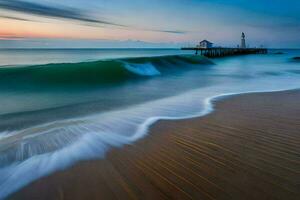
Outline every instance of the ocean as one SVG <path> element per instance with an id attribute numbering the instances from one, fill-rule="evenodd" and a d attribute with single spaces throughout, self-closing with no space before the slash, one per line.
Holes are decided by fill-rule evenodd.
<path id="1" fill-rule="evenodd" d="M 147 135 L 148 127 L 159 119 L 168 119 L 173 120 L 201 116 L 213 111 L 212 100 L 228 95 L 245 93 L 286 90 L 300 88 L 300 62 L 292 58 L 300 55 L 300 50 L 271 50 L 265 55 L 249 55 L 209 59 L 176 49 L 1 49 L 0 54 L 0 198 L 1 199 L 39 178 L 71 166 L 79 161 L 104 158 L 109 149 L 131 143 Z"/>

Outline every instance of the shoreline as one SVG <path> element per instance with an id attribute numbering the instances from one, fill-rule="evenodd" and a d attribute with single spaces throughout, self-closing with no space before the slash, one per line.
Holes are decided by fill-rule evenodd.
<path id="1" fill-rule="evenodd" d="M 72 167 L 36 181 L 10 196 L 11 199 L 25 199 L 35 197 L 44 197 L 41 199 L 58 199 L 63 196 L 66 199 L 81 199 L 85 198 L 92 199 L 103 197 L 110 199 L 114 199 L 118 197 L 122 199 L 126 196 L 135 199 L 143 196 L 143 198 L 150 199 L 154 197 L 158 199 L 174 199 L 173 193 L 174 191 L 184 199 L 198 198 L 229 199 L 231 192 L 229 193 L 209 178 L 205 178 L 201 186 L 193 184 L 195 180 L 197 184 L 199 181 L 186 172 L 176 168 L 169 170 L 174 167 L 164 162 L 164 159 L 168 159 L 180 166 L 184 165 L 175 161 L 179 157 L 162 157 L 151 155 L 158 150 L 152 147 L 157 145 L 156 142 L 164 147 L 162 139 L 165 138 L 173 141 L 176 135 L 176 140 L 183 142 L 182 145 L 186 142 L 184 138 L 188 136 L 185 135 L 169 134 L 168 131 L 178 128 L 192 135 L 194 131 L 199 132 L 199 129 L 190 128 L 191 124 L 195 126 L 194 121 L 205 121 L 219 115 L 219 113 L 226 113 L 227 108 L 233 109 L 229 106 L 224 108 L 224 104 L 228 104 L 228 102 L 237 101 L 237 107 L 243 108 L 244 104 L 240 105 L 238 104 L 240 100 L 235 99 L 246 99 L 246 103 L 253 97 L 259 98 L 262 96 L 268 99 L 268 96 L 280 96 L 283 94 L 290 96 L 295 96 L 300 97 L 300 90 L 293 90 L 291 91 L 283 91 L 261 92 L 237 94 L 220 95 L 209 99 L 210 107 L 215 107 L 212 112 L 204 116 L 191 117 L 182 119 L 171 120 L 167 119 L 160 119 L 150 124 L 150 132 L 147 136 L 142 138 L 130 145 L 126 145 L 120 148 L 114 148 L 108 154 L 104 160 L 86 161 L 76 164 Z M 139 171 L 144 171 L 140 174 L 148 176 L 145 180 L 139 178 L 133 169 L 117 169 L 116 162 L 127 168 L 126 164 L 136 165 L 144 162 L 148 163 L 137 167 L 132 167 Z M 77 184 L 83 180 L 87 182 L 91 182 L 96 181 L 88 188 L 82 188 L 78 186 L 74 186 L 68 185 L 68 180 L 77 181 Z M 172 176 L 159 176 L 161 180 L 157 177 L 152 180 L 154 175 L 158 173 L 156 169 L 164 170 Z M 158 165 L 155 169 L 151 169 L 151 164 L 156 163 L 154 159 L 158 159 L 165 164 Z M 188 151 L 192 151 L 196 147 L 203 143 L 198 140 L 199 144 L 192 144 L 190 140 L 188 144 L 192 145 L 191 150 L 186 143 Z M 169 155 L 170 151 L 176 154 L 183 154 L 178 150 L 170 149 L 162 149 Z M 189 171 L 196 176 L 199 175 L 199 166 L 193 166 L 195 169 Z M 188 162 L 195 162 L 194 158 L 198 159 L 192 152 L 187 155 L 194 157 Z M 75 188 L 80 192 L 73 196 L 69 194 Z M 151 154 L 150 158 L 143 161 L 144 157 L 138 154 L 146 155 Z M 223 161 L 214 158 L 213 161 L 222 165 Z M 236 165 L 229 162 L 231 166 L 231 174 L 236 166 Z M 184 182 L 179 187 L 174 184 L 178 181 Z M 94 180 L 93 173 L 98 174 L 98 179 Z M 205 188 L 209 186 L 204 186 L 203 183 L 214 185 L 209 188 Z M 173 172 L 173 170 L 179 170 L 180 176 Z M 208 154 L 205 147 L 201 154 Z M 98 184 L 103 185 L 102 189 L 97 188 Z M 282 97 L 281 102 L 288 101 Z M 222 190 L 222 196 L 217 196 Z M 230 130 L 236 130 L 232 126 Z M 180 174 L 184 173 L 187 178 Z M 208 190 L 213 188 L 214 192 Z M 299 171 L 295 170 L 298 174 L 299 179 Z M 106 171 L 109 175 L 103 174 Z M 142 185 L 138 186 L 137 181 Z M 295 137 L 299 140 L 299 135 Z M 296 154 L 300 154 L 299 149 Z M 129 185 L 128 179 L 132 183 Z M 117 189 L 112 189 L 115 187 L 120 187 Z M 129 158 L 122 158 L 128 156 L 129 153 Z M 296 163 L 299 163 L 299 156 L 298 159 Z M 226 119 L 217 119 L 221 121 Z M 118 183 L 117 180 L 123 180 Z M 90 192 L 82 190 L 91 190 Z M 224 181 L 223 178 L 217 177 Z M 215 128 L 211 127 L 207 130 Z M 200 165 L 204 164 L 196 162 Z M 90 176 L 88 180 L 86 176 Z M 160 192 L 165 190 L 168 192 Z M 300 104 L 295 104 L 300 107 Z M 143 145 L 153 146 L 148 147 Z M 158 155 L 162 152 L 157 152 Z M 272 101 L 278 101 L 277 99 Z"/>

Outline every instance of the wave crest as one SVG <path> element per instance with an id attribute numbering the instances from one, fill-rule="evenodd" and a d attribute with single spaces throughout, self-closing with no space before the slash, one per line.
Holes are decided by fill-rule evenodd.
<path id="1" fill-rule="evenodd" d="M 186 70 L 190 65 L 212 64 L 212 62 L 204 57 L 196 56 L 180 55 L 182 56 L 171 56 L 151 57 L 133 58 L 109 60 L 105 60 L 89 62 L 71 63 L 64 63 L 39 65 L 20 67 L 12 67 L 0 68 L 0 85 L 9 85 L 10 87 L 0 88 L 3 89 L 10 89 L 8 88 L 16 89 L 20 87 L 43 86 L 55 87 L 56 86 L 77 86 L 92 85 L 115 84 L 134 79 L 139 79 L 146 76 L 148 77 L 168 74 L 171 68 L 172 71 L 181 69 Z M 2 82 L 6 84 L 1 84 Z"/>

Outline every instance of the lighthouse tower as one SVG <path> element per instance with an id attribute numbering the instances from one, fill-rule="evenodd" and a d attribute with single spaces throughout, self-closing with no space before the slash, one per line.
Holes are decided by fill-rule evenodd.
<path id="1" fill-rule="evenodd" d="M 244 32 L 242 32 L 241 41 L 241 48 L 246 48 L 245 36 Z"/>

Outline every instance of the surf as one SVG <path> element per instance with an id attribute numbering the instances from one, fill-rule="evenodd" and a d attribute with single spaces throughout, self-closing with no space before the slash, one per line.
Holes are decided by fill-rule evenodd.
<path id="1" fill-rule="evenodd" d="M 131 58 L 104 60 L 90 62 L 70 63 L 55 63 L 51 64 L 27 66 L 5 67 L 0 68 L 0 89 L 5 90 L 27 89 L 34 88 L 37 86 L 47 86 L 42 89 L 53 88 L 65 87 L 92 86 L 103 86 L 120 84 L 123 82 L 131 80 L 144 79 L 155 76 L 166 75 L 173 71 L 188 70 L 187 66 L 196 65 L 213 64 L 213 62 L 203 57 L 188 55 L 181 55 L 179 56 L 163 56 L 153 57 Z"/>
<path id="2" fill-rule="evenodd" d="M 104 158 L 106 153 L 112 148 L 130 144 L 145 136 L 149 127 L 158 120 L 163 119 L 173 120 L 204 115 L 213 111 L 212 103 L 216 98 L 228 95 L 249 92 L 270 91 L 300 88 L 299 74 L 290 72 L 300 67 L 284 57 L 269 55 L 265 57 L 246 56 L 241 58 L 219 59 L 212 61 L 202 57 L 182 55 L 179 56 L 167 56 L 117 59 L 75 63 L 57 63 L 42 65 L 7 67 L 0 69 L 1 79 L 2 111 L 12 102 L 13 106 L 17 105 L 13 112 L 0 115 L 0 199 L 34 181 L 57 171 L 66 169 L 80 161 Z M 6 98 L 2 98 L 5 94 L 8 100 L 8 104 L 3 103 Z M 23 109 L 29 101 L 28 110 Z M 62 97 L 63 105 L 59 104 Z M 16 99 L 10 99 L 10 94 Z M 52 104 L 45 106 L 44 102 Z"/>

